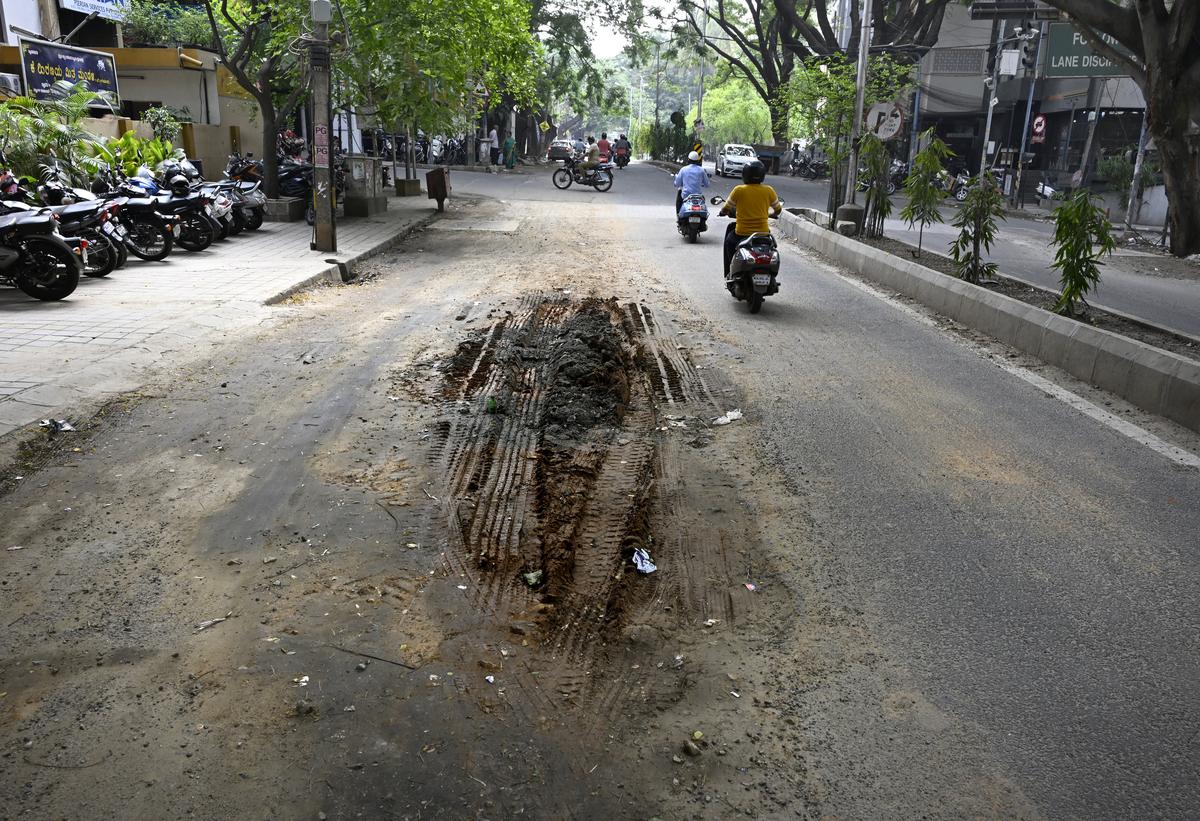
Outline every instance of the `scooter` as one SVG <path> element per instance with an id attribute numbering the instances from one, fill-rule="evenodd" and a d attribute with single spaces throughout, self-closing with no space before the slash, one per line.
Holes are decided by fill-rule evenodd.
<path id="1" fill-rule="evenodd" d="M 702 194 L 693 194 L 683 198 L 681 207 L 677 214 L 677 226 L 680 234 L 693 243 L 697 242 L 700 233 L 707 231 L 707 222 L 709 213 L 705 199 Z"/>
<path id="2" fill-rule="evenodd" d="M 770 233 L 755 233 L 738 243 L 731 260 L 729 272 L 725 276 L 726 287 L 738 301 L 747 301 L 750 312 L 755 314 L 760 311 L 765 297 L 776 294 L 779 289 L 777 280 L 780 264 L 780 257 L 776 241 Z M 711 200 L 712 205 L 719 205 L 725 202 L 724 198 L 715 195 Z M 736 210 L 730 212 L 730 218 L 736 218 Z"/>

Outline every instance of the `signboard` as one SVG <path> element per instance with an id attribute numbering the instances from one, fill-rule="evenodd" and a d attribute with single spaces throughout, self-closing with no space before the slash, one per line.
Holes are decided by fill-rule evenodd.
<path id="1" fill-rule="evenodd" d="M 129 0 L 59 0 L 59 4 L 62 8 L 79 12 L 86 15 L 95 12 L 100 17 L 107 20 L 118 22 L 123 21 L 128 13 L 129 5 Z"/>
<path id="2" fill-rule="evenodd" d="M 111 93 L 115 105 L 119 103 L 115 58 L 110 54 L 54 43 L 20 39 L 19 44 L 23 76 L 27 92 L 31 96 L 41 99 L 51 96 L 50 90 L 55 82 L 84 83 L 89 90 L 104 91 Z"/>
<path id="3" fill-rule="evenodd" d="M 1077 30 L 1067 23 L 1050 24 L 1045 46 L 1048 55 L 1045 66 L 1045 76 L 1057 78 L 1066 77 L 1108 77 L 1125 76 L 1129 72 L 1095 50 Z M 1102 35 L 1106 43 L 1121 53 L 1127 54 L 1128 50 L 1108 35 Z"/>
<path id="4" fill-rule="evenodd" d="M 899 106 L 892 102 L 874 103 L 868 111 L 864 126 L 866 131 L 885 141 L 893 139 L 901 132 L 903 125 L 903 113 Z"/>
<path id="5" fill-rule="evenodd" d="M 1038 114 L 1032 121 L 1030 143 L 1035 144 L 1043 143 L 1045 140 L 1047 125 L 1047 120 L 1046 116 L 1042 114 Z"/>

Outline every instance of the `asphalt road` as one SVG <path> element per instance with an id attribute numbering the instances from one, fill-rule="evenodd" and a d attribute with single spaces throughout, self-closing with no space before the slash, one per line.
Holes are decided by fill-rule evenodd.
<path id="1" fill-rule="evenodd" d="M 718 274 L 720 219 L 698 245 L 684 245 L 672 226 L 672 192 L 666 173 L 645 165 L 623 170 L 610 194 L 552 189 L 547 178 L 457 175 L 457 188 L 504 198 L 518 215 L 522 199 L 608 203 L 603 221 L 572 227 L 580 235 L 641 249 L 648 275 L 687 293 L 728 345 L 727 362 L 761 414 L 762 452 L 803 499 L 813 554 L 795 547 L 797 611 L 824 603 L 840 612 L 859 613 L 878 655 L 866 661 L 846 649 L 834 688 L 840 698 L 808 718 L 813 736 L 828 741 L 820 765 L 840 784 L 860 778 L 865 790 L 831 789 L 825 811 L 843 817 L 912 817 L 910 810 L 939 814 L 934 762 L 912 742 L 914 725 L 963 758 L 981 754 L 996 767 L 990 783 L 958 784 L 963 793 L 1025 796 L 1031 806 L 1011 812 L 1055 818 L 1190 818 L 1200 806 L 1200 704 L 1197 605 L 1200 601 L 1200 476 L 1076 411 L 986 360 L 958 340 L 838 277 L 830 268 L 786 245 L 781 291 L 754 317 L 725 293 Z M 779 682 L 780 699 L 803 715 L 814 696 L 804 682 Z M 912 724 L 881 727 L 872 717 L 901 694 Z M 805 184 L 784 180 L 779 187 L 794 204 Z M 789 539 L 778 521 L 763 528 Z M 728 191 L 731 181 L 714 180 L 716 192 Z"/>

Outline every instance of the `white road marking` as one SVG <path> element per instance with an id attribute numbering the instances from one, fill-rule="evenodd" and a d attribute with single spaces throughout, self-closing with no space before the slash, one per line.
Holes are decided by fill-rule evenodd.
<path id="1" fill-rule="evenodd" d="M 1170 443 L 1142 428 L 1107 411 L 1084 398 L 1023 367 L 998 360 L 983 353 L 977 346 L 968 345 L 977 355 L 1008 373 L 1017 377 L 1073 408 L 1081 413 L 1182 466 L 1200 469 L 1200 456 Z M 883 301 L 924 325 L 941 330 L 940 326 L 926 315 L 886 294 L 871 285 L 831 269 L 836 276 L 852 286 Z"/>

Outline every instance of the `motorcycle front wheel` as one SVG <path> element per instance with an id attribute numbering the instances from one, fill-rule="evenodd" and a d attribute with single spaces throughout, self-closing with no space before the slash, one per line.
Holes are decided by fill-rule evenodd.
<path id="1" fill-rule="evenodd" d="M 160 261 L 166 258 L 172 250 L 174 242 L 174 235 L 162 226 L 148 220 L 125 222 L 127 233 L 125 244 L 130 253 L 144 260 L 151 261 Z"/>
<path id="2" fill-rule="evenodd" d="M 961 186 L 956 190 L 954 196 L 957 202 L 963 202 L 967 198 L 968 192 L 967 188 L 965 186 Z"/>
<path id="3" fill-rule="evenodd" d="M 613 178 L 611 172 L 607 171 L 597 171 L 596 178 L 593 184 L 596 190 L 601 192 L 605 192 L 609 190 L 613 183 Z"/>
<path id="4" fill-rule="evenodd" d="M 64 245 L 48 238 L 30 237 L 24 243 L 25 249 L 31 259 L 31 265 L 15 277 L 17 286 L 29 296 L 45 301 L 58 301 L 71 294 L 78 285 L 81 265 L 77 257 Z"/>
<path id="5" fill-rule="evenodd" d="M 562 190 L 569 188 L 572 182 L 572 176 L 570 171 L 565 168 L 559 168 L 554 171 L 552 178 L 553 184 L 558 188 Z"/>
<path id="6" fill-rule="evenodd" d="M 107 277 L 116 267 L 119 258 L 114 244 L 105 236 L 97 231 L 88 231 L 82 236 L 88 241 L 88 261 L 82 272 L 88 277 L 97 278 Z"/>
<path id="7" fill-rule="evenodd" d="M 212 244 L 216 236 L 216 231 L 208 218 L 201 214 L 194 214 L 184 220 L 178 242 L 186 250 L 193 252 L 203 251 Z"/>

